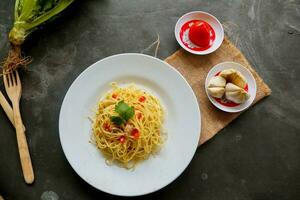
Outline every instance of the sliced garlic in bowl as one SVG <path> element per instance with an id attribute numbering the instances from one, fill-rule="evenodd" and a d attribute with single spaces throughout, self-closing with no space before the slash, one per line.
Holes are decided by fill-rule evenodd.
<path id="1" fill-rule="evenodd" d="M 240 64 L 235 62 L 223 62 L 216 65 L 208 72 L 205 83 L 205 90 L 208 97 L 212 104 L 221 110 L 228 112 L 240 112 L 248 108 L 253 102 L 255 98 L 257 88 L 255 79 L 250 71 L 246 68 Z M 220 98 L 216 97 L 212 94 L 212 85 L 216 84 L 217 80 L 215 77 L 219 77 L 221 76 L 226 80 L 226 84 L 224 87 L 224 95 Z M 213 92 L 218 93 L 215 89 Z M 243 88 L 239 86 L 246 86 Z M 229 86 L 228 83 L 232 83 Z M 227 92 L 225 91 L 227 86 Z"/>

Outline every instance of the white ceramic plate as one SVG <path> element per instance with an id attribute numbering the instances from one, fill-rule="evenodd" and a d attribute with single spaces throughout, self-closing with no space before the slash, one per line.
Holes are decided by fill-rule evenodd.
<path id="1" fill-rule="evenodd" d="M 190 86 L 180 73 L 163 61 L 153 57 L 141 54 L 121 54 L 106 58 L 97 62 L 88 68 L 78 76 L 69 89 L 65 97 L 61 108 L 59 122 L 60 141 L 64 152 L 70 164 L 80 177 L 93 186 L 98 189 L 111 194 L 125 196 L 135 196 L 150 193 L 160 189 L 175 180 L 184 170 L 190 162 L 196 150 L 200 135 L 201 125 L 200 112 L 196 97 Z M 150 158 L 140 164 L 133 170 L 127 170 L 114 165 L 110 166 L 105 164 L 105 160 L 101 153 L 93 144 L 89 143 L 91 132 L 91 121 L 87 118 L 95 116 L 92 110 L 97 107 L 97 103 L 104 93 L 110 89 L 109 83 L 117 81 L 121 86 L 134 82 L 139 87 L 146 90 L 159 98 L 166 111 L 166 117 L 164 125 L 169 137 L 158 155 Z"/>
<path id="2" fill-rule="evenodd" d="M 224 32 L 223 27 L 219 20 L 217 18 L 210 14 L 202 11 L 195 11 L 187 13 L 186 14 L 179 18 L 175 26 L 175 36 L 177 41 L 180 45 L 183 48 L 187 51 L 194 54 L 199 55 L 205 55 L 211 53 L 215 51 L 219 48 L 223 41 L 224 37 Z M 191 49 L 190 49 L 184 45 L 180 38 L 180 31 L 182 27 L 186 22 L 190 21 L 192 20 L 202 20 L 206 22 L 214 29 L 216 38 L 215 39 L 212 46 L 206 50 L 202 51 L 195 51 Z"/>
<path id="3" fill-rule="evenodd" d="M 246 109 L 251 105 L 255 98 L 257 89 L 256 82 L 251 72 L 243 66 L 241 64 L 234 62 L 224 62 L 218 64 L 211 69 L 208 74 L 206 78 L 205 85 L 205 90 L 207 95 L 209 99 L 212 103 L 214 105 L 218 108 L 224 111 L 229 112 L 240 112 Z M 231 107 L 225 106 L 216 101 L 215 98 L 211 97 L 208 93 L 207 90 L 208 84 L 211 78 L 213 77 L 219 72 L 226 69 L 230 69 L 231 68 L 235 69 L 243 74 L 246 79 L 246 80 L 248 84 L 248 93 L 250 94 L 250 98 L 245 102 L 234 107 Z"/>

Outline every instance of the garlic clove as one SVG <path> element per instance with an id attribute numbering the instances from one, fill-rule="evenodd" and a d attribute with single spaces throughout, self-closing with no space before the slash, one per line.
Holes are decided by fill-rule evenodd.
<path id="1" fill-rule="evenodd" d="M 209 89 L 211 87 L 225 87 L 226 83 L 226 81 L 223 77 L 219 76 L 214 76 L 216 77 L 211 78 L 208 85 Z"/>
<path id="2" fill-rule="evenodd" d="M 211 88 L 207 88 L 208 94 L 213 97 L 217 98 L 221 98 L 224 94 L 225 92 L 225 88 L 223 87 L 209 87 Z"/>

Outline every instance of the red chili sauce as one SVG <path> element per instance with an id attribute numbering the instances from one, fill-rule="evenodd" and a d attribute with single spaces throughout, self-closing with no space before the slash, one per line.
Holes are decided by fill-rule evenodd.
<path id="1" fill-rule="evenodd" d="M 215 32 L 211 26 L 206 22 L 201 20 L 193 20 L 186 22 L 182 27 L 180 31 L 180 38 L 183 44 L 188 48 L 195 51 L 203 51 L 208 49 L 212 46 L 215 39 Z"/>

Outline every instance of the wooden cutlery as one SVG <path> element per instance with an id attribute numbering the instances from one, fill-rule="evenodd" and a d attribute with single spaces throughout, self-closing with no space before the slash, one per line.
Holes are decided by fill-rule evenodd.
<path id="1" fill-rule="evenodd" d="M 8 102 L 1 91 L 0 92 L 0 104 L 2 107 L 8 118 L 12 124 L 14 126 L 15 126 L 14 119 L 13 110 Z M 23 124 L 24 131 L 26 130 L 24 125 Z"/>
<path id="2" fill-rule="evenodd" d="M 33 183 L 34 179 L 34 174 L 33 170 L 30 156 L 29 151 L 22 120 L 20 112 L 20 101 L 22 89 L 21 83 L 18 72 L 16 71 L 9 73 L 4 73 L 3 79 L 4 81 L 5 88 L 8 96 L 12 103 L 13 109 L 13 121 L 15 126 L 18 146 L 19 150 L 19 154 L 22 168 L 24 178 L 26 183 L 30 184 Z M 9 105 L 6 101 L 6 103 L 2 101 L 1 105 L 5 105 L 3 107 L 5 111 L 8 115 L 11 111 L 8 107 Z M 0 98 L 3 99 L 3 95 L 1 93 Z"/>
<path id="3" fill-rule="evenodd" d="M 13 125 L 14 125 L 14 120 L 13 111 L 11 107 L 4 96 L 0 90 L 0 104 L 2 107 L 8 118 Z"/>

